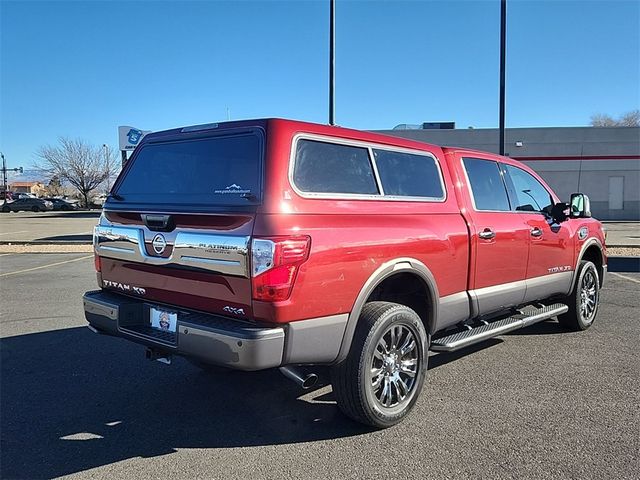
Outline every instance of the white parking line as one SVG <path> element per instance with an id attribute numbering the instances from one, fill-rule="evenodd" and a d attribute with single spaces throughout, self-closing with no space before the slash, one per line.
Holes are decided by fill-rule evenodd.
<path id="1" fill-rule="evenodd" d="M 54 263 L 26 269 L 0 274 L 0 277 L 4 277 L 17 274 L 29 272 L 36 270 L 42 269 L 55 266 L 69 263 L 87 259 L 93 258 L 93 254 L 89 256 L 86 256 L 65 261 L 59 262 Z"/>
<path id="2" fill-rule="evenodd" d="M 635 283 L 640 283 L 640 280 L 630 277 L 614 272 L 608 272 L 612 275 L 631 281 Z"/>
<path id="3" fill-rule="evenodd" d="M 15 232 L 10 232 L 0 233 L 0 235 L 10 235 L 14 234 L 27 233 L 27 231 L 19 231 Z"/>

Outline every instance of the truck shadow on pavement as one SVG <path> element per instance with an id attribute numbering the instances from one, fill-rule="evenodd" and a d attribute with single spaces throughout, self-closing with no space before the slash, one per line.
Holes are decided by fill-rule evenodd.
<path id="1" fill-rule="evenodd" d="M 276 371 L 208 373 L 177 357 L 171 366 L 145 360 L 142 347 L 122 340 L 94 334 L 84 327 L 66 329 L 0 339 L 1 364 L 0 387 L 1 455 L 1 478 L 47 478 L 70 474 L 136 457 L 151 457 L 170 454 L 181 448 L 233 448 L 306 442 L 360 435 L 374 431 L 352 421 L 339 412 L 330 389 L 320 387 L 311 393 L 303 391 Z M 429 359 L 430 368 L 437 368 L 462 356 L 499 344 L 500 340 L 492 340 L 452 354 L 439 354 Z M 328 382 L 326 372 L 320 371 L 321 381 Z"/>
<path id="2" fill-rule="evenodd" d="M 84 327 L 0 339 L 2 373 L 0 379 L 1 454 L 2 478 L 49 478 L 73 473 L 135 457 L 150 457 L 172 453 L 179 448 L 225 448 L 294 443 L 359 435 L 372 430 L 344 418 L 327 394 L 320 395 L 318 404 L 301 399 L 305 393 L 276 370 L 256 373 L 234 372 L 213 374 L 202 371 L 180 358 L 170 366 L 144 360 L 142 347 L 121 340 L 95 335 Z"/>

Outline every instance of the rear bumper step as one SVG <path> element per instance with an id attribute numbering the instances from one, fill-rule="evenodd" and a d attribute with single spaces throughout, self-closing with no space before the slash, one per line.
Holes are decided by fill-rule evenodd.
<path id="1" fill-rule="evenodd" d="M 433 340 L 430 348 L 434 351 L 442 351 L 451 352 L 468 346 L 518 329 L 523 328 L 564 313 L 568 311 L 568 306 L 559 303 L 539 308 L 528 306 L 520 310 L 520 313 L 515 315 L 467 330 L 442 337 Z"/>

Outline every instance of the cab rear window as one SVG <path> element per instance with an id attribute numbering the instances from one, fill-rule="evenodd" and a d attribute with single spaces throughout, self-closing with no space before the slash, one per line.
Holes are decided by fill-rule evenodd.
<path id="1" fill-rule="evenodd" d="M 226 135 L 190 140 L 147 144 L 142 147 L 131 160 L 132 163 L 126 171 L 115 192 L 118 196 L 117 203 L 148 205 L 190 205 L 207 206 L 230 205 L 249 205 L 261 200 L 260 182 L 262 159 L 262 136 L 257 133 Z"/>

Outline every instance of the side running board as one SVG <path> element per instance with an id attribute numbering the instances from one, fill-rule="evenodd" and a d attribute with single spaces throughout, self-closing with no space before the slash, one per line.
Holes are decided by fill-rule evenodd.
<path id="1" fill-rule="evenodd" d="M 557 303 L 539 308 L 532 306 L 527 306 L 520 310 L 518 314 L 467 330 L 432 340 L 430 349 L 434 351 L 442 351 L 451 352 L 488 339 L 500 335 L 522 328 L 532 325 L 539 322 L 567 312 L 568 308 L 566 305 Z"/>

